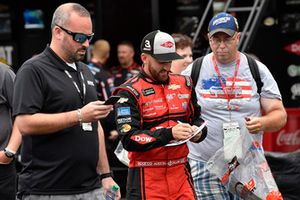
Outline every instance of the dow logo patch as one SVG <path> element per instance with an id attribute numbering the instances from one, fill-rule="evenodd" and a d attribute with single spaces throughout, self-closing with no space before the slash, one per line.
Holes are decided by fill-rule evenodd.
<path id="1" fill-rule="evenodd" d="M 130 138 L 130 139 L 135 141 L 141 144 L 146 144 L 152 142 L 156 140 L 155 138 L 150 136 L 146 134 L 137 134 L 139 135 L 135 135 Z"/>

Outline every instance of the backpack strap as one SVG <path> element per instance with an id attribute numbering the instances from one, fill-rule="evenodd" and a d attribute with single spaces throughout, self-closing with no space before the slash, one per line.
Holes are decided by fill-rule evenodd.
<path id="1" fill-rule="evenodd" d="M 194 88 L 196 85 L 199 77 L 200 71 L 202 64 L 204 56 L 198 58 L 193 62 L 191 74 L 191 78 L 193 82 Z"/>
<path id="2" fill-rule="evenodd" d="M 257 93 L 259 94 L 261 93 L 261 89 L 263 85 L 263 81 L 262 83 L 261 78 L 259 72 L 258 66 L 254 58 L 253 58 L 249 55 L 245 53 L 244 54 L 246 55 L 250 70 L 253 77 L 256 83 L 257 87 Z"/>

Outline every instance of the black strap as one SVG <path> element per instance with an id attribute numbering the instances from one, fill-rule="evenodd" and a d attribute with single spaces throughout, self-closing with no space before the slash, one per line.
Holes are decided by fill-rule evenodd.
<path id="1" fill-rule="evenodd" d="M 199 77 L 201 66 L 202 68 L 202 64 L 204 56 L 198 58 L 193 62 L 191 74 L 191 78 L 193 82 L 193 86 L 195 87 L 197 83 Z"/>
<path id="2" fill-rule="evenodd" d="M 109 173 L 100 174 L 100 180 L 110 177 L 112 177 L 112 173 L 111 172 L 107 172 Z"/>
<path id="3" fill-rule="evenodd" d="M 254 58 L 251 57 L 251 56 L 244 53 L 246 55 L 248 62 L 250 70 L 254 80 L 255 80 L 257 87 L 257 93 L 259 94 L 261 93 L 261 89 L 263 86 L 263 81 L 262 83 L 259 71 L 258 66 Z"/>

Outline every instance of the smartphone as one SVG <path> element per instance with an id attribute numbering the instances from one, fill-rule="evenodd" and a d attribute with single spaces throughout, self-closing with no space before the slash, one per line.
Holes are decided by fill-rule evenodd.
<path id="1" fill-rule="evenodd" d="M 118 100 L 122 97 L 118 96 L 111 96 L 105 101 L 104 105 L 113 105 L 118 102 Z"/>

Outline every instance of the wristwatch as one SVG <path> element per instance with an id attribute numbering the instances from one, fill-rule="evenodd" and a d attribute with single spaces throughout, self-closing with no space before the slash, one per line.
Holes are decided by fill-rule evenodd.
<path id="1" fill-rule="evenodd" d="M 4 150 L 4 152 L 5 156 L 9 158 L 14 158 L 15 154 L 15 152 L 11 152 L 13 151 L 7 149 L 6 147 Z"/>
<path id="2" fill-rule="evenodd" d="M 107 172 L 109 173 L 100 174 L 100 180 L 104 179 L 105 178 L 112 177 L 112 172 Z"/>

